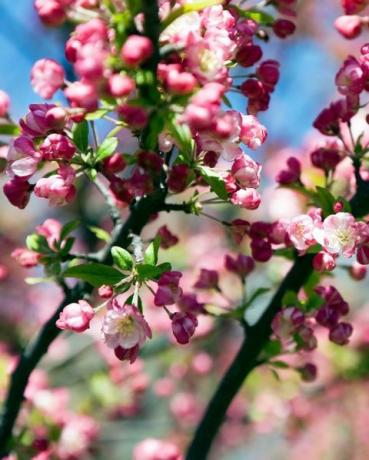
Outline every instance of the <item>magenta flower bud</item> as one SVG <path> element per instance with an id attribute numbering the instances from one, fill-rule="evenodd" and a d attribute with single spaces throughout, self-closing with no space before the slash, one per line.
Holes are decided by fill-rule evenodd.
<path id="1" fill-rule="evenodd" d="M 348 343 L 349 343 L 349 339 L 353 332 L 353 328 L 351 324 L 344 322 L 340 322 L 331 329 L 329 333 L 329 340 L 338 345 L 344 345 Z"/>
<path id="2" fill-rule="evenodd" d="M 117 358 L 121 361 L 129 361 L 130 363 L 131 364 L 135 362 L 138 356 L 139 352 L 139 346 L 138 344 L 130 348 L 126 348 L 119 346 L 118 346 L 114 349 L 114 353 Z"/>
<path id="3" fill-rule="evenodd" d="M 126 163 L 122 154 L 118 153 L 114 153 L 114 154 L 108 157 L 104 160 L 103 159 L 102 168 L 103 172 L 107 175 L 115 174 L 124 170 L 126 166 Z"/>
<path id="4" fill-rule="evenodd" d="M 328 306 L 330 306 L 335 309 L 336 309 L 339 315 L 345 315 L 348 313 L 349 309 L 348 303 L 344 301 L 344 300 L 340 294 L 334 286 L 317 286 L 314 291 L 323 298 Z"/>
<path id="5" fill-rule="evenodd" d="M 76 194 L 76 190 L 73 184 L 75 174 L 74 169 L 68 166 L 59 167 L 58 174 L 39 179 L 35 186 L 34 191 L 35 195 L 39 197 L 48 199 L 51 206 L 61 206 L 65 205 L 73 200 Z"/>
<path id="6" fill-rule="evenodd" d="M 192 293 L 183 293 L 177 302 L 178 307 L 182 310 L 182 311 L 187 312 L 187 311 L 198 314 L 199 313 L 205 313 L 204 304 L 205 303 L 200 303 L 197 299 L 197 298 L 196 294 Z"/>
<path id="7" fill-rule="evenodd" d="M 310 351 L 314 350 L 317 346 L 317 340 L 315 336 L 314 337 L 314 332 L 312 328 L 307 326 L 304 324 L 300 326 L 297 332 L 302 342 L 301 348 L 306 351 Z"/>
<path id="8" fill-rule="evenodd" d="M 367 244 L 363 244 L 365 245 L 361 245 L 357 250 L 357 251 L 356 255 L 358 263 L 362 265 L 368 265 L 369 263 L 369 245 Z"/>
<path id="9" fill-rule="evenodd" d="M 170 232 L 170 231 L 166 225 L 164 225 L 158 229 L 157 236 L 161 237 L 160 238 L 160 247 L 163 249 L 167 249 L 177 244 L 179 240 L 177 236 Z"/>
<path id="10" fill-rule="evenodd" d="M 287 169 L 282 170 L 277 174 L 276 180 L 279 184 L 283 185 L 287 185 L 291 184 L 300 180 L 301 168 L 301 164 L 298 159 L 294 157 L 290 157 L 287 161 Z"/>
<path id="11" fill-rule="evenodd" d="M 124 121 L 128 124 L 130 128 L 134 129 L 138 129 L 142 128 L 147 125 L 148 120 L 148 116 L 147 112 L 144 108 L 127 104 L 118 107 L 118 112 Z"/>
<path id="12" fill-rule="evenodd" d="M 179 193 L 185 190 L 187 186 L 190 174 L 190 170 L 188 166 L 184 164 L 180 164 L 176 165 L 173 165 L 169 173 L 167 181 L 168 187 L 172 193 Z"/>
<path id="13" fill-rule="evenodd" d="M 358 60 L 352 56 L 349 56 L 344 62 L 336 76 L 335 83 L 340 93 L 346 96 L 351 95 L 356 95 L 361 93 L 364 89 L 367 77 L 367 71 L 366 73 Z"/>
<path id="14" fill-rule="evenodd" d="M 51 99 L 57 90 L 61 89 L 64 84 L 64 80 L 65 76 L 63 67 L 59 63 L 52 59 L 41 59 L 34 64 L 31 71 L 31 83 L 35 92 L 45 99 Z"/>
<path id="15" fill-rule="evenodd" d="M 325 171 L 331 171 L 335 169 L 342 159 L 339 153 L 336 149 L 332 149 L 321 147 L 311 152 L 310 156 L 312 164 L 316 167 Z"/>
<path id="16" fill-rule="evenodd" d="M 59 26 L 65 22 L 66 18 L 66 14 L 63 3 L 57 0 L 35 0 L 34 6 L 40 18 L 43 23 L 49 26 L 55 26 L 53 27 Z"/>
<path id="17" fill-rule="evenodd" d="M 354 15 L 345 15 L 337 18 L 334 24 L 336 29 L 341 35 L 347 39 L 353 39 L 359 36 L 362 30 L 362 24 L 360 16 Z"/>
<path id="18" fill-rule="evenodd" d="M 333 207 L 333 211 L 336 213 L 342 212 L 344 208 L 344 206 L 342 202 L 340 201 L 338 201 L 334 203 Z"/>
<path id="19" fill-rule="evenodd" d="M 151 173 L 159 173 L 163 167 L 164 161 L 156 152 L 148 151 L 140 151 L 137 157 L 137 164 L 145 170 Z"/>
<path id="20" fill-rule="evenodd" d="M 243 189 L 238 190 L 232 194 L 230 201 L 234 204 L 246 209 L 250 210 L 254 210 L 258 208 L 260 204 L 261 200 L 259 193 L 255 189 L 251 188 Z"/>
<path id="21" fill-rule="evenodd" d="M 197 81 L 193 74 L 189 72 L 180 72 L 173 70 L 168 72 L 166 79 L 166 86 L 169 92 L 174 93 L 180 95 L 185 95 L 193 92 L 197 84 Z"/>
<path id="22" fill-rule="evenodd" d="M 225 268 L 230 271 L 236 274 L 242 278 L 244 278 L 253 271 L 255 267 L 255 263 L 252 257 L 243 254 L 239 254 L 234 260 L 230 255 L 226 255 L 225 260 Z"/>
<path id="23" fill-rule="evenodd" d="M 295 24 L 292 21 L 284 19 L 278 19 L 274 22 L 273 26 L 273 30 L 276 36 L 283 39 L 291 35 L 295 32 L 296 28 Z"/>
<path id="24" fill-rule="evenodd" d="M 114 292 L 112 287 L 108 285 L 101 285 L 98 290 L 98 294 L 101 298 L 108 299 L 112 297 L 113 293 Z"/>
<path id="25" fill-rule="evenodd" d="M 218 272 L 214 270 L 202 269 L 201 269 L 199 277 L 194 286 L 195 288 L 202 289 L 219 289 L 218 282 L 219 284 L 219 277 Z"/>
<path id="26" fill-rule="evenodd" d="M 261 81 L 269 91 L 273 91 L 274 87 L 278 83 L 280 75 L 279 69 L 280 65 L 278 61 L 274 60 L 266 60 L 259 65 L 257 69 L 256 74 Z"/>
<path id="27" fill-rule="evenodd" d="M 250 244 L 252 252 L 252 256 L 255 261 L 262 262 L 266 262 L 272 258 L 273 252 L 270 242 L 266 241 L 262 239 L 256 238 L 257 239 L 252 239 L 251 244 Z"/>
<path id="28" fill-rule="evenodd" d="M 24 119 L 20 120 L 20 125 L 24 134 L 34 137 L 45 135 L 51 128 L 47 121 L 46 116 L 49 110 L 56 107 L 54 104 L 31 104 L 29 107 L 29 111 Z"/>
<path id="29" fill-rule="evenodd" d="M 28 181 L 15 177 L 4 184 L 3 189 L 5 195 L 11 204 L 23 210 L 27 205 L 29 201 L 32 188 L 28 182 Z"/>
<path id="30" fill-rule="evenodd" d="M 149 58 L 150 58 L 153 52 L 153 47 L 152 43 L 148 37 L 137 35 L 130 35 L 127 39 L 122 48 L 121 53 L 121 57 L 123 61 L 127 66 L 132 67 L 136 67 Z"/>
<path id="31" fill-rule="evenodd" d="M 8 95 L 5 91 L 1 90 L 0 91 L 0 117 L 2 117 L 6 116 L 9 110 L 10 104 L 10 99 Z"/>
<path id="32" fill-rule="evenodd" d="M 315 364 L 311 363 L 307 363 L 303 366 L 298 368 L 297 369 L 300 374 L 303 381 L 308 382 L 312 382 L 316 380 L 317 376 L 317 367 Z"/>
<path id="33" fill-rule="evenodd" d="M 54 107 L 47 111 L 45 118 L 47 124 L 50 128 L 51 129 L 59 130 L 63 130 L 65 126 L 67 119 L 67 113 L 63 108 L 59 107 Z"/>
<path id="34" fill-rule="evenodd" d="M 203 159 L 204 165 L 212 168 L 215 167 L 219 159 L 219 155 L 217 152 L 213 151 L 207 151 L 204 156 Z"/>
<path id="35" fill-rule="evenodd" d="M 317 323 L 326 328 L 330 329 L 336 325 L 338 323 L 339 319 L 339 312 L 331 306 L 327 305 L 325 305 L 319 309 L 315 316 Z"/>
<path id="36" fill-rule="evenodd" d="M 135 88 L 135 81 L 126 75 L 114 74 L 109 77 L 108 84 L 108 90 L 111 95 L 118 98 L 128 96 Z"/>
<path id="37" fill-rule="evenodd" d="M 155 295 L 154 300 L 154 305 L 159 306 L 170 305 L 176 303 L 182 294 L 182 290 L 179 286 L 179 282 L 181 277 L 182 277 L 182 273 L 177 271 L 169 271 L 162 274 L 158 281 L 158 289 Z"/>
<path id="38" fill-rule="evenodd" d="M 70 161 L 76 151 L 74 144 L 70 141 L 68 137 L 62 134 L 53 133 L 47 136 L 41 145 L 39 149 L 43 159 L 49 161 L 57 160 L 61 160 Z"/>
<path id="39" fill-rule="evenodd" d="M 315 255 L 313 259 L 313 266 L 314 270 L 318 272 L 331 271 L 336 267 L 335 257 L 328 253 L 323 251 L 321 251 Z"/>
<path id="40" fill-rule="evenodd" d="M 179 344 L 187 344 L 194 333 L 198 324 L 196 316 L 190 312 L 176 312 L 171 316 L 172 324 L 172 330 L 174 335 L 176 339 Z"/>
<path id="41" fill-rule="evenodd" d="M 16 249 L 12 251 L 11 256 L 12 257 L 16 260 L 19 265 L 25 268 L 32 268 L 36 266 L 37 266 L 40 261 L 41 257 L 41 254 L 35 252 L 27 249 L 28 248 L 16 248 Z"/>
<path id="42" fill-rule="evenodd" d="M 88 329 L 89 329 L 90 323 L 95 314 L 93 309 L 89 303 L 83 300 L 79 300 L 78 303 L 72 303 L 64 307 L 64 308 L 60 314 L 59 318 L 56 322 L 56 326 L 60 329 L 64 330 L 68 330 L 79 333 L 83 332 Z"/>
<path id="43" fill-rule="evenodd" d="M 240 48 L 236 56 L 236 60 L 238 64 L 244 67 L 251 67 L 262 58 L 263 53 L 261 47 L 257 45 L 249 44 L 249 43 Z"/>
<path id="44" fill-rule="evenodd" d="M 86 81 L 76 81 L 68 86 L 64 91 L 65 96 L 68 100 L 72 107 L 78 107 L 86 109 L 88 111 L 93 111 L 97 109 L 98 103 L 98 93 L 95 85 L 90 82 Z"/>
<path id="45" fill-rule="evenodd" d="M 245 82 L 244 81 L 240 87 L 240 88 L 243 94 L 247 97 L 251 99 L 257 99 L 263 96 L 265 92 L 265 90 L 264 86 L 262 82 L 253 78 L 249 79 L 248 78 Z"/>
<path id="46" fill-rule="evenodd" d="M 350 15 L 355 14 L 361 12 L 367 5 L 368 7 L 368 0 L 341 0 L 342 7 L 347 15 Z"/>
<path id="47" fill-rule="evenodd" d="M 366 266 L 354 262 L 352 266 L 350 267 L 349 272 L 350 276 L 355 280 L 360 281 L 366 278 L 367 270 Z"/>

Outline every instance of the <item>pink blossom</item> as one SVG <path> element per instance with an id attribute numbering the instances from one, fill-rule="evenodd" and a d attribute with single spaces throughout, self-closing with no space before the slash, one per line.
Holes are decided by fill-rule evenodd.
<path id="1" fill-rule="evenodd" d="M 273 30 L 276 36 L 283 39 L 291 35 L 295 32 L 296 28 L 295 24 L 291 21 L 286 19 L 278 19 L 274 22 L 273 26 Z"/>
<path id="2" fill-rule="evenodd" d="M 247 43 L 239 48 L 236 57 L 237 63 L 243 67 L 251 67 L 262 58 L 263 54 L 261 47 L 257 45 L 251 43 Z"/>
<path id="3" fill-rule="evenodd" d="M 118 107 L 118 113 L 128 125 L 132 129 L 138 129 L 142 128 L 147 125 L 148 119 L 148 113 L 144 108 L 137 106 L 126 104 L 121 105 L 123 106 Z"/>
<path id="4" fill-rule="evenodd" d="M 314 270 L 319 272 L 330 271 L 334 270 L 336 266 L 336 262 L 335 257 L 330 254 L 323 251 L 321 251 L 315 255 L 313 261 L 313 266 Z"/>
<path id="5" fill-rule="evenodd" d="M 344 15 L 336 19 L 335 23 L 335 27 L 339 33 L 343 36 L 348 39 L 353 39 L 359 36 L 362 30 L 362 24 L 360 16 L 354 15 Z"/>
<path id="6" fill-rule="evenodd" d="M 122 48 L 121 53 L 121 57 L 123 61 L 127 66 L 132 67 L 136 67 L 149 58 L 150 58 L 153 52 L 153 47 L 152 43 L 148 37 L 137 35 L 130 35 L 125 42 Z"/>
<path id="7" fill-rule="evenodd" d="M 330 330 L 329 335 L 329 340 L 338 345 L 344 345 L 348 343 L 349 343 L 349 339 L 353 332 L 353 328 L 351 324 L 344 322 L 340 322 Z"/>
<path id="8" fill-rule="evenodd" d="M 360 281 L 364 279 L 365 279 L 367 272 L 367 267 L 356 262 L 355 261 L 351 267 L 350 266 L 349 272 L 350 276 L 355 280 Z"/>
<path id="9" fill-rule="evenodd" d="M 302 215 L 292 218 L 290 221 L 287 229 L 289 237 L 293 245 L 300 251 L 304 251 L 314 244 L 315 244 L 315 238 L 313 234 L 315 227 L 313 219 L 308 215 Z"/>
<path id="10" fill-rule="evenodd" d="M 240 137 L 241 141 L 247 145 L 250 148 L 254 150 L 261 146 L 265 141 L 267 137 L 267 131 L 265 127 L 252 115 L 248 115 L 246 116 L 242 116 L 242 120 Z"/>
<path id="11" fill-rule="evenodd" d="M 301 163 L 297 158 L 293 157 L 289 157 L 287 160 L 287 168 L 280 171 L 277 175 L 276 180 L 279 184 L 283 185 L 287 185 L 295 183 L 300 181 L 301 169 Z"/>
<path id="12" fill-rule="evenodd" d="M 38 94 L 45 99 L 51 99 L 57 90 L 61 89 L 64 83 L 65 74 L 62 66 L 53 59 L 41 59 L 36 62 L 33 66 L 31 72 L 31 81 L 34 91 Z"/>
<path id="13" fill-rule="evenodd" d="M 51 206 L 63 206 L 70 202 L 74 199 L 76 192 L 73 182 L 75 177 L 75 172 L 73 168 L 69 166 L 61 166 L 59 169 L 57 174 L 46 178 L 39 179 L 36 184 L 34 190 L 35 195 L 39 197 L 48 199 Z"/>
<path id="14" fill-rule="evenodd" d="M 56 106 L 52 104 L 31 104 L 29 107 L 29 111 L 24 119 L 20 120 L 20 125 L 24 134 L 34 137 L 46 134 L 52 127 L 49 123 L 47 119 L 47 114 L 49 110 L 55 108 Z"/>
<path id="15" fill-rule="evenodd" d="M 264 263 L 271 259 L 272 255 L 273 257 L 273 252 L 272 247 L 270 242 L 265 240 L 261 238 L 253 238 L 250 245 L 252 253 L 252 256 L 255 261 L 262 262 Z"/>
<path id="16" fill-rule="evenodd" d="M 135 88 L 135 81 L 126 75 L 118 74 L 114 74 L 109 77 L 108 84 L 108 90 L 110 94 L 114 97 L 125 97 L 129 95 Z"/>
<path id="17" fill-rule="evenodd" d="M 237 274 L 242 278 L 246 277 L 249 274 L 253 271 L 255 267 L 255 263 L 252 257 L 242 254 L 238 254 L 237 258 L 233 258 L 229 255 L 226 255 L 225 260 L 225 268 L 230 271 Z"/>
<path id="18" fill-rule="evenodd" d="M 141 347 L 145 342 L 147 338 L 151 338 L 152 335 L 150 327 L 143 316 L 135 306 L 126 304 L 123 304 L 121 297 L 118 297 L 112 300 L 112 307 L 106 314 L 103 321 L 102 330 L 104 340 L 109 348 L 116 349 L 119 347 L 124 350 L 131 350 L 135 347 Z"/>
<path id="19" fill-rule="evenodd" d="M 177 244 L 179 240 L 178 237 L 171 232 L 166 225 L 164 225 L 158 229 L 157 235 L 160 237 L 160 247 L 164 249 L 167 249 Z"/>
<path id="20" fill-rule="evenodd" d="M 72 107 L 80 107 L 85 109 L 89 111 L 92 111 L 96 109 L 98 105 L 98 93 L 96 88 L 94 84 L 88 81 L 76 81 L 68 86 L 64 91 L 65 95 Z"/>
<path id="21" fill-rule="evenodd" d="M 172 330 L 175 337 L 178 343 L 183 344 L 188 344 L 189 340 L 193 335 L 198 324 L 197 318 L 193 313 L 189 312 L 177 312 L 172 315 L 171 319 L 172 323 Z"/>
<path id="22" fill-rule="evenodd" d="M 279 69 L 280 65 L 278 61 L 274 60 L 266 60 L 259 65 L 257 69 L 256 74 L 261 81 L 265 89 L 266 87 L 269 91 L 273 91 L 275 86 L 279 82 L 280 73 Z"/>
<path id="23" fill-rule="evenodd" d="M 261 165 L 253 160 L 249 156 L 245 154 L 235 160 L 232 166 L 231 173 L 235 178 L 242 188 L 258 188 L 260 184 Z"/>
<path id="24" fill-rule="evenodd" d="M 40 235 L 44 236 L 48 243 L 49 247 L 53 248 L 55 244 L 60 238 L 62 227 L 61 223 L 55 219 L 50 218 L 45 220 L 42 224 L 36 227 L 36 232 Z"/>
<path id="25" fill-rule="evenodd" d="M 5 91 L 1 90 L 0 91 L 0 117 L 2 117 L 6 116 L 9 110 L 10 104 L 10 99 L 8 95 Z"/>
<path id="26" fill-rule="evenodd" d="M 342 8 L 344 9 L 345 13 L 349 15 L 358 13 L 368 6 L 369 3 L 368 0 L 341 0 Z"/>
<path id="27" fill-rule="evenodd" d="M 277 337 L 282 338 L 289 338 L 293 332 L 294 332 L 303 324 L 305 320 L 305 316 L 300 310 L 295 307 L 287 307 L 277 313 L 274 318 L 272 322 L 272 328 L 273 332 Z"/>
<path id="28" fill-rule="evenodd" d="M 246 209 L 253 210 L 258 208 L 260 204 L 261 200 L 259 193 L 255 189 L 251 188 L 243 189 L 238 190 L 232 194 L 231 199 L 232 203 Z"/>
<path id="29" fill-rule="evenodd" d="M 66 110 L 61 107 L 59 107 L 55 106 L 47 111 L 45 118 L 47 125 L 51 128 L 49 129 L 58 130 L 63 130 L 67 121 L 67 114 Z"/>
<path id="30" fill-rule="evenodd" d="M 185 95 L 193 92 L 197 83 L 196 78 L 189 72 L 180 72 L 176 70 L 173 70 L 168 72 L 166 79 L 166 86 L 169 92 L 181 95 Z"/>
<path id="31" fill-rule="evenodd" d="M 35 0 L 34 5 L 37 12 L 40 18 L 46 25 L 51 26 L 57 26 L 62 25 L 66 18 L 65 6 L 63 2 L 59 0 Z"/>
<path id="32" fill-rule="evenodd" d="M 68 330 L 79 333 L 83 332 L 88 329 L 89 329 L 90 323 L 95 314 L 93 309 L 89 303 L 83 300 L 79 300 L 78 303 L 72 303 L 65 306 L 61 313 L 59 318 L 56 323 L 56 326 L 60 329 L 64 330 Z"/>
<path id="33" fill-rule="evenodd" d="M 183 460 L 183 457 L 177 447 L 172 443 L 168 441 L 164 441 L 157 439 L 151 438 L 147 438 L 135 446 L 133 453 L 133 460 Z"/>
<path id="34" fill-rule="evenodd" d="M 25 248 L 16 248 L 16 249 L 12 251 L 11 255 L 19 264 L 20 265 L 25 268 L 31 268 L 37 266 L 40 260 L 41 256 L 40 254 Z"/>
<path id="35" fill-rule="evenodd" d="M 158 281 L 158 289 L 156 293 L 154 298 L 154 302 L 156 306 L 170 305 L 176 303 L 182 294 L 182 290 L 179 286 L 179 281 L 182 276 L 182 273 L 177 271 L 169 271 L 162 274 Z"/>
<path id="36" fill-rule="evenodd" d="M 350 213 L 340 212 L 336 214 L 328 216 L 323 223 L 315 228 L 313 233 L 314 237 L 319 244 L 321 244 L 326 251 L 332 254 L 342 254 L 346 257 L 350 257 L 352 256 L 364 230 L 362 226 L 357 223 L 355 219 Z"/>
<path id="37" fill-rule="evenodd" d="M 94 419 L 86 415 L 74 415 L 70 417 L 64 425 L 60 434 L 57 447 L 57 457 L 61 460 L 69 460 L 72 458 L 82 458 L 86 456 L 93 441 L 97 438 L 99 431 L 98 425 Z"/>
<path id="38" fill-rule="evenodd" d="M 199 277 L 194 286 L 195 288 L 202 289 L 219 289 L 218 285 L 219 281 L 219 276 L 217 270 L 201 269 Z"/>
<path id="39" fill-rule="evenodd" d="M 99 287 L 98 292 L 99 296 L 102 298 L 108 299 L 112 297 L 114 292 L 112 287 L 108 285 L 103 285 Z"/>

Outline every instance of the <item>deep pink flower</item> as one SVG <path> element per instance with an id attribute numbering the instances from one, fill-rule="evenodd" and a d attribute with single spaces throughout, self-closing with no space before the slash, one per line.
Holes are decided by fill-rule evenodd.
<path id="1" fill-rule="evenodd" d="M 274 60 L 266 60 L 259 65 L 256 71 L 257 77 L 262 81 L 263 87 L 268 89 L 268 91 L 273 91 L 276 84 L 278 83 L 280 75 L 280 70 L 279 72 L 280 65 L 278 61 Z"/>
<path id="2" fill-rule="evenodd" d="M 172 193 L 179 193 L 184 191 L 187 187 L 188 182 L 191 172 L 188 166 L 184 164 L 180 164 L 176 165 L 173 165 L 169 172 L 167 181 L 168 187 Z"/>
<path id="3" fill-rule="evenodd" d="M 339 321 L 340 315 L 339 311 L 337 309 L 330 305 L 324 305 L 318 310 L 315 316 L 317 323 L 326 328 L 330 329 L 336 325 Z"/>
<path id="4" fill-rule="evenodd" d="M 83 332 L 88 329 L 89 329 L 90 323 L 95 314 L 93 309 L 89 303 L 83 300 L 79 300 L 78 303 L 73 303 L 66 305 L 60 314 L 59 318 L 56 323 L 56 326 L 60 329 L 64 330 L 68 330 L 79 333 Z"/>
<path id="5" fill-rule="evenodd" d="M 314 270 L 319 272 L 330 271 L 334 270 L 336 266 L 336 261 L 335 257 L 328 253 L 323 251 L 321 251 L 315 255 L 313 261 L 313 266 Z"/>
<path id="6" fill-rule="evenodd" d="M 152 43 L 148 37 L 137 35 L 130 35 L 125 42 L 122 48 L 121 53 L 121 57 L 123 61 L 127 66 L 132 67 L 136 67 L 149 58 L 150 58 L 153 52 L 153 47 Z"/>
<path id="7" fill-rule="evenodd" d="M 246 277 L 249 274 L 253 271 L 255 267 L 255 263 L 252 257 L 242 254 L 238 254 L 237 258 L 233 258 L 229 255 L 226 255 L 225 260 L 225 268 L 230 271 L 237 274 L 242 278 Z"/>
<path id="8" fill-rule="evenodd" d="M 259 262 L 263 262 L 264 263 L 271 259 L 272 255 L 273 257 L 273 252 L 272 247 L 270 242 L 265 240 L 261 238 L 253 238 L 250 245 L 253 259 L 254 259 Z"/>
<path id="9" fill-rule="evenodd" d="M 29 107 L 29 111 L 25 117 L 20 121 L 20 125 L 24 134 L 34 137 L 37 137 L 46 134 L 52 127 L 47 119 L 47 114 L 49 110 L 56 107 L 54 104 L 31 104 Z"/>
<path id="10" fill-rule="evenodd" d="M 178 343 L 183 344 L 187 344 L 193 335 L 198 324 L 197 318 L 193 313 L 189 312 L 177 312 L 172 315 L 171 319 L 172 323 L 172 330 L 175 337 Z"/>
<path id="11" fill-rule="evenodd" d="M 178 237 L 171 232 L 166 225 L 159 227 L 157 234 L 160 238 L 160 247 L 164 249 L 167 249 L 177 244 L 179 240 Z"/>
<path id="12" fill-rule="evenodd" d="M 118 107 L 118 113 L 131 129 L 138 129 L 142 128 L 147 125 L 148 119 L 148 113 L 144 108 L 137 106 L 126 104 Z"/>
<path id="13" fill-rule="evenodd" d="M 276 36 L 283 39 L 291 35 L 295 32 L 296 28 L 295 24 L 291 21 L 286 19 L 278 19 L 274 22 L 273 26 L 273 30 Z"/>
<path id="14" fill-rule="evenodd" d="M 109 77 L 108 82 L 108 90 L 110 94 L 114 97 L 125 97 L 129 95 L 135 88 L 135 84 L 134 80 L 126 75 L 118 74 L 114 74 Z"/>
<path id="15" fill-rule="evenodd" d="M 65 6 L 63 2 L 59 0 L 35 0 L 34 5 L 37 12 L 42 22 L 49 26 L 59 26 L 64 23 L 66 17 Z"/>
<path id="16" fill-rule="evenodd" d="M 257 45 L 251 44 L 253 43 L 248 43 L 240 48 L 237 53 L 236 58 L 237 63 L 243 67 L 251 67 L 262 58 L 263 53 L 261 47 Z"/>
<path id="17" fill-rule="evenodd" d="M 48 135 L 40 146 L 40 152 L 44 160 L 52 161 L 53 160 L 61 160 L 70 161 L 76 151 L 76 148 L 66 135 L 62 134 L 53 133 L 53 134 Z"/>
<path id="18" fill-rule="evenodd" d="M 358 13 L 368 6 L 369 2 L 368 0 L 341 0 L 342 7 L 347 15 L 350 15 Z"/>
<path id="19" fill-rule="evenodd" d="M 327 147 L 320 147 L 311 152 L 310 156 L 312 164 L 316 167 L 324 170 L 325 171 L 331 171 L 335 169 L 338 164 L 342 161 L 343 157 L 337 148 L 331 147 L 333 148 Z"/>
<path id="20" fill-rule="evenodd" d="M 315 364 L 311 363 L 307 363 L 303 366 L 297 369 L 300 374 L 303 381 L 308 382 L 312 382 L 316 380 L 317 376 L 317 367 Z"/>
<path id="21" fill-rule="evenodd" d="M 65 76 L 63 67 L 59 63 L 52 59 L 41 59 L 34 64 L 31 71 L 31 83 L 35 92 L 45 99 L 51 99 L 57 90 L 61 89 L 64 84 L 64 80 Z"/>
<path id="22" fill-rule="evenodd" d="M 367 77 L 367 75 L 363 68 L 355 57 L 349 56 L 344 62 L 336 76 L 335 82 L 337 86 L 340 93 L 344 95 L 352 95 L 360 94 L 364 89 Z"/>
<path id="23" fill-rule="evenodd" d="M 154 300 L 154 305 L 159 306 L 170 305 L 176 303 L 182 294 L 182 290 L 179 286 L 179 282 L 181 277 L 182 277 L 182 273 L 177 271 L 169 271 L 162 274 L 158 281 L 158 289 L 155 295 Z"/>
<path id="24" fill-rule="evenodd" d="M 194 314 L 204 313 L 205 312 L 204 308 L 204 304 L 198 301 L 197 298 L 196 294 L 192 293 L 183 293 L 177 302 L 178 307 L 183 311 L 186 312 L 188 311 Z"/>
<path id="25" fill-rule="evenodd" d="M 103 161 L 102 166 L 104 173 L 107 175 L 115 174 L 122 171 L 126 168 L 126 162 L 124 159 L 123 155 L 117 152 L 112 155 L 108 157 Z"/>

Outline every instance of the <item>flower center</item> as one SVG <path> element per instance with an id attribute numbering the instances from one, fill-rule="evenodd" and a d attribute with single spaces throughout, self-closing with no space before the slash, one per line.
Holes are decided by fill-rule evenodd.
<path id="1" fill-rule="evenodd" d="M 202 72 L 207 73 L 215 71 L 219 66 L 219 62 L 217 57 L 215 53 L 210 50 L 206 49 L 201 52 L 200 59 L 200 68 Z"/>
<path id="2" fill-rule="evenodd" d="M 117 329 L 120 334 L 124 335 L 132 333 L 134 331 L 135 327 L 133 319 L 129 316 L 125 316 L 120 319 L 119 320 L 117 324 Z"/>
<path id="3" fill-rule="evenodd" d="M 351 239 L 351 234 L 348 230 L 344 229 L 340 230 L 339 229 L 336 233 L 336 236 L 341 245 L 344 245 L 349 243 Z"/>

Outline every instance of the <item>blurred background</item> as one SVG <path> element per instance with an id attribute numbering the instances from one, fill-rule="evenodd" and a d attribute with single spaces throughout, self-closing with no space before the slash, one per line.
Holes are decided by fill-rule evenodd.
<path id="1" fill-rule="evenodd" d="M 90 427 L 92 442 L 76 458 L 113 459 L 130 459 L 133 447 L 148 436 L 169 439 L 184 447 L 208 399 L 237 348 L 241 332 L 233 325 L 208 317 L 200 325 L 197 339 L 188 347 L 172 346 L 168 325 L 154 308 L 150 313 L 150 324 L 154 324 L 155 338 L 143 349 L 142 359 L 131 366 L 119 362 L 95 339 L 99 334 L 98 328 L 82 336 L 64 334 L 52 347 L 33 383 L 33 404 L 25 418 L 33 433 L 22 433 L 18 443 L 31 444 L 36 434 L 41 439 L 52 430 L 59 436 L 62 429 L 54 414 L 68 411 L 68 417 L 93 417 L 98 424 Z M 367 302 L 368 283 L 365 279 L 358 284 L 349 277 L 346 269 L 340 269 L 336 282 L 344 298 L 350 302 L 355 330 L 351 346 L 342 348 L 330 344 L 322 331 L 319 347 L 312 360 L 318 365 L 319 377 L 315 383 L 302 383 L 297 373 L 291 370 L 281 370 L 278 377 L 268 369 L 257 370 L 250 377 L 229 411 L 212 456 L 213 460 L 279 460 L 305 458 L 313 460 L 363 460 L 369 458 L 369 309 Z M 272 39 L 263 58 L 281 61 L 281 80 L 273 96 L 269 112 L 259 115 L 269 134 L 267 144 L 252 157 L 264 164 L 264 201 L 257 213 L 230 214 L 228 207 L 216 212 L 223 218 L 280 218 L 299 214 L 302 204 L 291 192 L 275 191 L 274 174 L 286 157 L 293 154 L 305 159 L 319 138 L 312 128 L 312 122 L 321 109 L 335 97 L 334 76 L 347 53 L 357 54 L 369 33 L 365 32 L 356 41 L 344 41 L 333 28 L 334 19 L 342 14 L 338 0 L 302 0 L 296 35 L 286 41 Z M 0 196 L 0 265 L 5 273 L 0 282 L 0 396 L 4 391 L 13 356 L 53 311 L 61 295 L 55 286 L 47 284 L 28 285 L 23 278 L 41 276 L 37 270 L 27 271 L 16 266 L 9 253 L 16 247 L 24 245 L 24 237 L 47 218 L 52 217 L 65 222 L 82 213 L 85 222 L 83 240 L 92 247 L 97 241 L 87 225 L 104 225 L 100 201 L 86 185 L 76 203 L 66 209 L 51 209 L 41 200 L 33 197 L 25 212 L 14 208 Z M 2 0 L 0 4 L 0 87 L 11 96 L 11 115 L 16 120 L 25 114 L 28 104 L 42 101 L 33 92 L 28 78 L 33 62 L 44 57 L 54 58 L 69 68 L 64 56 L 63 44 L 69 32 L 68 28 L 48 29 L 40 23 L 30 0 Z M 233 251 L 232 243 L 217 222 L 167 214 L 144 230 L 151 237 L 159 226 L 165 224 L 180 237 L 181 244 L 165 252 L 162 259 L 172 261 L 174 267 L 185 271 L 185 284 L 189 291 L 201 267 L 222 269 L 224 255 Z M 276 282 L 288 267 L 278 259 L 274 264 L 259 268 L 250 280 L 250 287 L 255 288 Z M 240 296 L 233 278 L 225 274 L 221 281 L 230 299 Z M 230 98 L 235 108 L 245 112 L 246 100 L 232 94 Z M 81 446 L 86 438 L 76 422 L 73 442 Z M 311 171 L 311 180 L 320 182 L 316 172 Z M 72 435 L 64 434 L 67 445 Z M 258 315 L 258 311 L 251 311 L 249 316 Z"/>

